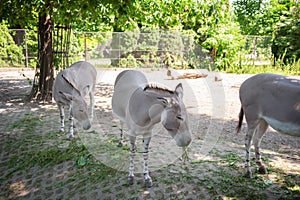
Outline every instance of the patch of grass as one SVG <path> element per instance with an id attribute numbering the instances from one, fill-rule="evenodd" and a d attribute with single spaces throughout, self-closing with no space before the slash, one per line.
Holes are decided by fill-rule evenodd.
<path id="1" fill-rule="evenodd" d="M 60 163 L 70 160 L 72 160 L 76 154 L 78 154 L 82 153 L 86 150 L 84 146 L 78 146 L 75 142 L 69 144 L 68 148 L 63 149 L 56 146 L 51 146 L 47 148 L 43 149 L 35 148 L 37 149 L 30 149 L 21 153 L 11 157 L 8 163 L 14 165 L 14 163 L 19 163 L 19 164 L 15 170 L 27 169 L 32 167 L 36 165 L 38 165 L 41 167 L 53 166 Z M 36 138 L 38 142 L 40 138 Z M 24 147 L 25 145 L 23 147 L 23 144 L 20 148 Z"/>
<path id="2" fill-rule="evenodd" d="M 77 164 L 74 165 L 80 170 L 87 170 L 91 172 L 87 176 L 93 181 L 97 181 L 105 179 L 115 175 L 116 171 L 95 160 L 85 146 L 75 139 L 73 139 L 66 148 L 62 148 L 55 146 L 50 146 L 46 148 L 42 149 L 38 148 L 32 149 L 25 151 L 21 154 L 16 154 L 8 160 L 7 165 L 11 165 L 10 166 L 15 169 L 5 176 L 9 176 L 18 171 L 27 170 L 31 168 L 36 165 L 40 166 L 41 168 L 45 168 L 52 167 L 59 164 L 69 161 L 73 161 Z"/>
<path id="3" fill-rule="evenodd" d="M 213 163 L 214 169 L 205 169 L 199 176 L 187 177 L 183 174 L 180 174 L 175 177 L 164 177 L 164 183 L 171 184 L 175 183 L 179 181 L 183 184 L 192 184 L 202 188 L 202 189 L 210 194 L 210 197 L 218 197 L 223 196 L 229 199 L 267 199 L 271 196 L 276 196 L 280 195 L 283 199 L 293 199 L 300 196 L 299 186 L 300 180 L 300 174 L 285 174 L 282 170 L 274 169 L 270 170 L 273 175 L 276 174 L 276 180 L 272 179 L 269 179 L 267 175 L 262 175 L 255 173 L 253 178 L 250 179 L 243 177 L 245 171 L 244 167 L 241 167 L 240 163 L 243 163 L 243 157 L 231 151 L 225 152 L 218 152 L 218 157 L 222 159 L 211 162 L 212 161 L 197 161 L 191 163 L 193 168 L 203 168 L 208 163 Z M 253 168 L 255 165 L 255 160 L 253 160 Z M 180 176 L 184 176 L 181 179 Z"/>
<path id="4" fill-rule="evenodd" d="M 234 169 L 238 169 L 240 167 L 236 164 L 239 163 L 243 162 L 243 159 L 237 154 L 233 152 L 229 151 L 227 152 L 225 153 L 227 154 L 221 155 L 220 156 L 222 160 L 221 162 Z"/>
<path id="5" fill-rule="evenodd" d="M 236 66 L 227 67 L 226 72 L 230 73 L 245 74 L 250 74 L 267 73 L 271 73 L 287 75 L 296 75 L 296 76 L 300 75 L 300 60 L 297 62 L 295 62 L 291 64 L 287 64 L 285 65 L 281 63 L 277 63 L 276 66 L 270 65 L 243 65 L 242 67 Z"/>
<path id="6" fill-rule="evenodd" d="M 214 160 L 199 160 L 195 161 L 191 161 L 192 166 L 193 165 L 205 163 L 218 163 L 218 161 Z"/>
<path id="7" fill-rule="evenodd" d="M 8 127 L 7 125 L 6 131 L 10 131 L 14 129 L 21 129 L 26 133 L 31 133 L 34 129 L 34 128 L 38 126 L 42 121 L 39 117 L 32 116 L 32 114 L 28 113 L 26 113 L 24 118 L 22 118 L 12 124 L 11 123 Z"/>

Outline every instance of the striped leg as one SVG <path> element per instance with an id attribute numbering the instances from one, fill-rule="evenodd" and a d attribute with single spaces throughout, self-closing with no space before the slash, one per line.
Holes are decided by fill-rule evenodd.
<path id="1" fill-rule="evenodd" d="M 130 159 L 129 174 L 128 178 L 129 184 L 131 184 L 132 185 L 134 181 L 134 159 L 136 152 L 136 138 L 137 137 L 129 135 L 131 136 L 129 136 L 130 146 Z"/>
<path id="2" fill-rule="evenodd" d="M 264 134 L 268 127 L 268 124 L 263 120 L 262 119 L 258 127 L 257 128 L 256 134 L 254 135 L 253 142 L 255 149 L 256 160 L 256 164 L 257 164 L 259 168 L 259 172 L 263 174 L 266 174 L 267 172 L 265 165 L 262 163 L 261 156 L 259 148 L 261 141 L 262 138 Z"/>
<path id="3" fill-rule="evenodd" d="M 120 122 L 121 127 L 120 130 L 120 135 L 118 147 L 122 147 L 123 145 L 123 134 L 124 124 L 121 120 Z"/>
<path id="4" fill-rule="evenodd" d="M 69 136 L 70 139 L 74 138 L 74 123 L 72 113 L 72 106 L 70 106 L 70 109 L 69 122 L 70 123 L 69 128 L 70 135 Z"/>
<path id="5" fill-rule="evenodd" d="M 149 153 L 148 151 L 149 145 L 151 138 L 152 137 L 144 137 L 143 140 L 143 146 L 144 148 L 143 153 L 144 163 L 144 167 L 143 171 L 145 183 L 146 187 L 152 187 L 152 180 L 149 174 L 148 165 L 148 157 Z"/>
<path id="6" fill-rule="evenodd" d="M 60 123 L 61 127 L 60 128 L 59 133 L 63 133 L 64 131 L 64 120 L 65 116 L 64 111 L 64 106 L 60 105 L 58 105 L 58 106 L 60 113 Z"/>
<path id="7" fill-rule="evenodd" d="M 248 127 L 248 128 L 245 139 L 246 154 L 245 167 L 247 171 L 246 172 L 245 177 L 250 178 L 251 178 L 252 174 L 250 168 L 250 150 L 252 138 L 255 131 L 255 127 L 253 128 Z"/>

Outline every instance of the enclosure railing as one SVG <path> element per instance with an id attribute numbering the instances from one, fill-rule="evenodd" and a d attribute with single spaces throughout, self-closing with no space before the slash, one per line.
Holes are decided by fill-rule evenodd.
<path id="1" fill-rule="evenodd" d="M 33 63 L 35 63 L 37 56 L 37 41 L 38 43 L 36 31 L 23 29 L 9 29 L 8 32 L 10 34 L 5 34 L 0 36 L 3 40 L 1 41 L 5 41 L 5 45 L 1 47 L 0 48 L 0 66 L 23 66 L 28 67 Z"/>
<path id="2" fill-rule="evenodd" d="M 185 35 L 175 32 L 170 33 L 166 32 L 153 32 L 149 33 L 133 32 L 78 32 L 70 31 L 69 36 L 64 36 L 60 37 L 61 42 L 57 42 L 58 38 L 54 37 L 53 45 L 58 45 L 54 49 L 60 49 L 59 45 L 65 44 L 63 40 L 68 40 L 68 52 L 63 52 L 63 55 L 58 55 L 59 51 L 55 51 L 54 59 L 58 60 L 67 57 L 69 63 L 81 60 L 85 60 L 90 62 L 97 66 L 104 67 L 108 67 L 112 66 L 119 67 L 171 67 L 186 68 L 191 66 L 199 68 L 211 68 L 213 64 L 208 51 L 204 50 L 201 46 L 197 46 L 192 35 Z M 6 48 L 10 48 L 7 54 L 0 54 L 0 66 L 27 66 L 35 67 L 38 54 L 38 43 L 37 32 L 33 30 L 17 29 L 10 29 L 9 32 L 11 36 L 11 43 Z M 272 59 L 271 44 L 271 37 L 255 36 L 246 36 L 245 46 L 240 47 L 238 62 L 242 65 L 255 65 L 270 64 Z M 59 68 L 63 66 L 55 66 Z"/>

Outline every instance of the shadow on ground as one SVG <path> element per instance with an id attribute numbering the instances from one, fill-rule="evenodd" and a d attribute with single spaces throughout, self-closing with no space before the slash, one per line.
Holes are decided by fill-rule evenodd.
<path id="1" fill-rule="evenodd" d="M 228 198 L 243 199 L 300 199 L 299 142 L 291 137 L 279 134 L 270 130 L 265 136 L 261 145 L 263 159 L 268 167 L 269 175 L 259 175 L 256 171 L 255 164 L 252 160 L 254 175 L 252 179 L 244 178 L 244 130 L 237 136 L 234 131 L 237 121 L 225 121 L 214 119 L 205 115 L 191 115 L 190 119 L 193 132 L 193 143 L 189 149 L 190 161 L 183 163 L 180 158 L 180 150 L 173 148 L 171 137 L 165 134 L 162 128 L 158 127 L 156 132 L 161 136 L 160 141 L 152 140 L 150 152 L 150 162 L 155 163 L 150 170 L 155 185 L 151 188 L 144 188 L 141 172 L 137 166 L 136 181 L 132 186 L 127 184 L 128 147 L 117 148 L 119 128 L 118 130 L 118 121 L 113 118 L 110 107 L 106 105 L 112 93 L 112 85 L 98 85 L 97 96 L 102 97 L 96 100 L 96 119 L 92 130 L 84 131 L 79 128 L 75 139 L 71 141 L 67 139 L 68 134 L 58 134 L 59 123 L 59 116 L 55 104 L 45 104 L 33 102 L 23 102 L 22 100 L 30 88 L 23 80 L 0 80 L 1 95 L 0 134 L 1 159 L 0 170 L 0 199 L 162 199 L 224 199 Z M 211 145 L 209 153 L 202 154 L 202 147 L 206 145 L 206 134 L 212 121 L 216 124 L 222 124 L 222 132 Z M 164 148 L 158 149 L 156 143 L 162 142 Z"/>

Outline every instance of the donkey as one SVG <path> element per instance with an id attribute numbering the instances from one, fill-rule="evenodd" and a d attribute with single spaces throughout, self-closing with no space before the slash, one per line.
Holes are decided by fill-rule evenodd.
<path id="1" fill-rule="evenodd" d="M 300 137 L 300 81 L 295 79 L 290 79 L 281 75 L 269 74 L 258 74 L 246 80 L 241 86 L 239 91 L 241 104 L 241 108 L 239 116 L 239 122 L 237 128 L 237 133 L 241 129 L 244 113 L 245 115 L 248 127 L 245 140 L 246 154 L 246 159 L 245 166 L 247 171 L 245 176 L 249 178 L 252 176 L 250 169 L 250 148 L 252 139 L 253 137 L 253 143 L 255 148 L 256 162 L 259 168 L 259 172 L 265 174 L 267 173 L 266 168 L 262 162 L 259 148 L 261 140 L 269 125 L 276 130 L 281 133 Z"/>
<path id="2" fill-rule="evenodd" d="M 129 184 L 133 184 L 134 180 L 134 158 L 136 150 L 136 138 L 139 134 L 143 136 L 143 147 L 144 169 L 143 168 L 144 179 L 146 187 L 152 187 L 152 180 L 149 174 L 148 165 L 148 149 L 151 138 L 152 130 L 155 124 L 161 122 L 164 127 L 175 140 L 177 145 L 180 147 L 185 147 L 189 145 L 191 141 L 191 133 L 189 129 L 187 112 L 184 104 L 182 100 L 183 94 L 183 88 L 181 82 L 177 85 L 174 91 L 154 84 L 149 84 L 144 74 L 135 70 L 125 70 L 117 76 L 114 86 L 114 92 L 112 98 L 112 109 L 115 116 L 120 119 L 121 126 L 120 145 L 122 144 L 123 130 L 123 125 L 126 124 L 129 130 L 130 154 L 130 159 L 129 174 L 128 178 Z"/>
<path id="3" fill-rule="evenodd" d="M 88 130 L 91 126 L 91 122 L 93 117 L 94 101 L 94 94 L 96 82 L 97 72 L 95 68 L 89 62 L 80 61 L 73 64 L 68 68 L 62 71 L 57 75 L 53 88 L 53 97 L 57 104 L 60 112 L 60 122 L 61 126 L 59 131 L 60 133 L 64 132 L 64 118 L 65 116 L 64 111 L 64 107 L 67 106 L 69 107 L 69 116 L 70 126 L 69 133 L 70 131 L 69 139 L 74 138 L 74 130 L 73 117 L 81 123 L 82 121 L 83 129 Z M 84 98 L 89 93 L 90 101 L 89 110 L 86 102 Z"/>

